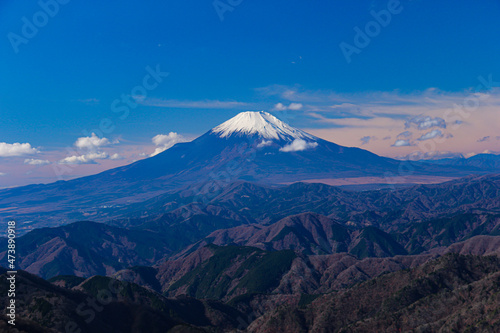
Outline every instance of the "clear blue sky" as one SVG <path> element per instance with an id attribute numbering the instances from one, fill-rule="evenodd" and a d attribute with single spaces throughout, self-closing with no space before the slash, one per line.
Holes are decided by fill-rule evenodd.
<path id="1" fill-rule="evenodd" d="M 0 5 L 0 143 L 26 143 L 48 150 L 72 145 L 85 129 L 92 130 L 105 117 L 116 122 L 116 129 L 108 136 L 131 142 L 149 142 L 154 135 L 173 131 L 193 135 L 200 134 L 244 109 L 268 109 L 281 100 L 279 96 L 265 94 L 261 88 L 276 85 L 287 87 L 299 87 L 311 93 L 318 91 L 352 95 L 376 91 L 409 93 L 435 88 L 451 93 L 464 91 L 478 84 L 477 76 L 492 74 L 500 82 L 500 2 L 495 0 L 401 1 L 402 9 L 360 53 L 353 55 L 351 63 L 347 63 L 339 47 L 342 41 L 353 44 L 355 26 L 363 28 L 372 19 L 371 10 L 379 11 L 387 8 L 388 1 L 368 1 L 244 0 L 220 19 L 211 0 L 150 1 L 69 1 L 25 44 L 20 44 L 16 54 L 7 35 L 12 32 L 22 37 L 23 16 L 33 21 L 33 15 L 42 10 L 37 2 L 3 0 Z M 120 120 L 111 110 L 111 102 L 142 82 L 146 66 L 157 66 L 171 74 L 156 88 L 149 92 L 150 105 L 140 105 L 132 110 L 128 119 Z M 213 101 L 248 103 L 235 107 L 206 107 L 188 102 Z M 155 100 L 183 101 L 187 106 L 167 107 L 153 106 Z"/>

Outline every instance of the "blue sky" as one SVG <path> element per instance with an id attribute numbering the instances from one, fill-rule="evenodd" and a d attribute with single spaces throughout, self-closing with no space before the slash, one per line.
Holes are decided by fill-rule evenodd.
<path id="1" fill-rule="evenodd" d="M 342 42 L 355 45 L 355 26 L 363 30 L 374 18 L 371 12 L 386 11 L 391 1 L 278 1 L 220 0 L 229 10 L 219 15 L 212 1 L 66 1 L 51 18 L 47 14 L 34 36 L 27 38 L 23 33 L 24 17 L 30 22 L 43 19 L 41 3 L 5 0 L 0 5 L 0 143 L 4 143 L 4 150 L 16 151 L 15 143 L 31 145 L 18 154 L 0 153 L 0 187 L 55 180 L 50 165 L 68 156 L 67 146 L 76 149 L 77 138 L 90 137 L 103 119 L 109 119 L 114 127 L 107 133 L 97 133 L 108 140 L 96 153 L 119 154 L 120 158 L 93 159 L 91 164 L 80 163 L 68 177 L 80 176 L 142 158 L 157 148 L 151 138 L 173 132 L 184 139 L 192 139 L 243 110 L 269 110 L 293 124 L 339 144 L 362 147 L 392 157 L 410 154 L 418 145 L 418 139 L 429 133 L 447 138 L 449 142 L 438 142 L 437 152 L 471 154 L 485 150 L 499 151 L 494 122 L 500 94 L 495 87 L 486 87 L 478 77 L 495 82 L 500 81 L 500 1 L 402 1 L 397 4 L 398 13 L 391 15 L 391 21 L 372 36 L 368 45 L 352 55 L 349 64 L 339 46 Z M 403 144 L 395 144 L 407 123 L 416 117 L 442 118 L 443 111 L 479 92 L 486 95 L 474 116 L 459 120 L 463 126 L 452 134 L 450 127 L 417 128 Z M 155 89 L 147 90 L 146 96 L 134 95 L 137 105 L 124 120 L 111 110 L 113 102 L 142 84 L 148 66 L 169 73 Z M 25 40 L 13 46 L 12 40 L 19 37 Z M 291 110 L 283 111 L 293 102 Z"/>

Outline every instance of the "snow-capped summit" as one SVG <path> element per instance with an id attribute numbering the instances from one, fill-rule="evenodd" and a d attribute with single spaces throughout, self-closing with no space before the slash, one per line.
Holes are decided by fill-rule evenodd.
<path id="1" fill-rule="evenodd" d="M 232 136 L 253 135 L 257 135 L 265 139 L 272 139 L 290 141 L 297 139 L 303 139 L 314 140 L 315 137 L 305 132 L 290 126 L 269 113 L 262 111 L 256 112 L 249 111 L 243 112 L 212 129 L 211 132 L 222 138 L 227 138 Z"/>

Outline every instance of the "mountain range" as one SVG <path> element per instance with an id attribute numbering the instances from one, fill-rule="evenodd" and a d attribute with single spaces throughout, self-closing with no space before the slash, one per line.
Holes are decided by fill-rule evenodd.
<path id="1" fill-rule="evenodd" d="M 487 257 L 479 258 L 467 256 L 448 255 L 410 270 L 402 270 L 381 276 L 348 289 L 318 297 L 310 303 L 291 302 L 264 314 L 250 325 L 248 332 L 403 332 L 420 331 L 435 332 L 440 331 L 463 332 L 497 332 L 500 327 L 500 319 L 498 315 L 500 276 L 498 269 L 499 257 Z"/>
<path id="2" fill-rule="evenodd" d="M 497 332 L 500 325 L 499 300 L 500 248 L 500 175 L 495 158 L 484 157 L 411 163 L 411 172 L 401 171 L 410 165 L 357 148 L 342 147 L 290 126 L 265 112 L 242 112 L 191 142 L 178 144 L 153 157 L 92 176 L 46 184 L 0 190 L 0 219 L 17 219 L 16 262 L 18 269 L 18 330 L 22 332 L 61 332 L 70 324 L 84 332 L 364 332 L 417 331 Z M 0 279 L 0 305 L 7 306 L 8 280 Z M 88 321 L 82 307 L 90 301 L 100 303 Z M 0 238 L 0 260 L 6 263 L 8 238 Z M 336 178 L 346 182 L 355 179 L 361 186 L 340 187 L 331 185 Z M 13 333 L 5 315 L 0 315 L 0 330 Z M 395 174 L 404 184 L 391 183 Z"/>
<path id="3" fill-rule="evenodd" d="M 381 183 L 404 182 L 413 183 L 421 177 L 428 182 L 445 177 L 459 177 L 474 173 L 481 174 L 487 171 L 471 166 L 459 166 L 443 164 L 410 163 L 379 156 L 363 149 L 340 146 L 292 127 L 266 112 L 243 112 L 207 132 L 191 142 L 179 143 L 158 155 L 94 175 L 67 181 L 60 181 L 49 184 L 38 184 L 0 190 L 0 218 L 4 221 L 17 218 L 26 224 L 19 229 L 21 233 L 34 228 L 59 225 L 86 219 L 101 221 L 108 217 L 99 214 L 103 207 L 109 211 L 172 192 L 188 191 L 196 195 L 210 194 L 215 195 L 234 182 L 245 181 L 268 186 L 280 186 L 300 181 L 327 182 L 336 179 Z"/>
<path id="4" fill-rule="evenodd" d="M 455 166 L 462 167 L 473 167 L 494 172 L 498 171 L 500 167 L 500 155 L 482 153 L 466 158 L 462 156 L 454 158 L 440 159 L 428 161 L 427 163 Z"/>
<path id="5" fill-rule="evenodd" d="M 498 237 L 483 238 L 489 236 L 479 236 L 461 245 L 459 253 L 449 253 L 437 258 L 433 255 L 401 256 L 391 258 L 358 260 L 348 255 L 299 257 L 291 251 L 266 252 L 255 248 L 230 246 L 223 248 L 212 246 L 186 258 L 195 267 L 185 271 L 174 262 L 163 264 L 158 271 L 139 267 L 118 272 L 114 277 L 93 276 L 87 279 L 70 276 L 59 276 L 47 281 L 20 270 L 17 275 L 18 290 L 17 295 L 18 315 L 15 330 L 9 325 L 4 314 L 0 315 L 0 328 L 5 332 L 61 332 L 70 326 L 83 332 L 294 332 L 377 331 L 436 330 L 496 332 L 500 326 L 498 313 L 500 277 L 500 264 L 498 256 L 480 256 L 471 254 L 483 253 L 484 245 L 489 242 L 494 251 L 488 254 L 498 254 Z M 4 277 L 7 272 L 1 268 L 0 305 L 6 306 L 8 283 Z M 154 289 L 162 286 L 162 281 L 167 291 L 163 295 Z M 160 281 L 153 279 L 157 271 Z M 195 295 L 203 299 L 194 298 L 188 295 Z"/>
<path id="6" fill-rule="evenodd" d="M 435 185 L 420 185 L 410 189 L 352 192 L 321 184 L 295 184 L 278 190 L 241 182 L 208 203 L 204 210 L 196 210 L 198 206 L 188 200 L 187 208 L 177 196 L 140 208 L 155 213 L 150 216 L 111 220 L 107 224 L 84 221 L 58 227 L 36 229 L 19 238 L 20 268 L 47 278 L 63 274 L 87 277 L 97 274 L 107 275 L 131 266 L 152 265 L 166 258 L 179 258 L 209 244 L 249 246 L 268 251 L 291 250 L 307 255 L 349 253 L 358 258 L 416 254 L 462 241 L 478 235 L 500 235 L 500 204 L 499 198 L 500 177 L 493 175 Z M 180 206 L 169 212 L 158 212 L 159 207 L 171 207 L 174 203 Z M 6 251 L 0 253 L 0 259 L 5 259 Z M 0 242 L 6 247 L 6 238 Z"/>

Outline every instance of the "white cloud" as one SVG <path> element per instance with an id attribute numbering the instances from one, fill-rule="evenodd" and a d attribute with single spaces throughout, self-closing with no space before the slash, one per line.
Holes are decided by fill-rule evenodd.
<path id="1" fill-rule="evenodd" d="M 289 110 L 298 110 L 302 109 L 303 105 L 304 104 L 298 103 L 291 103 L 288 107 Z"/>
<path id="2" fill-rule="evenodd" d="M 291 103 L 287 106 L 282 103 L 278 103 L 274 105 L 273 110 L 276 111 L 281 111 L 290 110 L 297 111 L 303 108 L 303 105 L 304 104 L 292 102 L 294 103 Z"/>
<path id="3" fill-rule="evenodd" d="M 113 154 L 109 157 L 112 160 L 120 160 L 125 158 L 117 153 L 115 153 Z"/>
<path id="4" fill-rule="evenodd" d="M 6 173 L 0 172 L 0 176 L 5 176 L 8 174 Z"/>
<path id="5" fill-rule="evenodd" d="M 159 134 L 152 138 L 152 142 L 157 146 L 158 146 L 155 150 L 150 156 L 151 157 L 156 155 L 170 148 L 176 144 L 181 142 L 185 142 L 188 140 L 181 135 L 175 132 L 171 132 L 167 135 L 163 134 Z"/>
<path id="6" fill-rule="evenodd" d="M 35 159 L 31 158 L 32 159 L 26 159 L 24 160 L 24 164 L 35 165 L 45 165 L 50 164 L 50 161 L 46 160 L 39 159 Z"/>
<path id="7" fill-rule="evenodd" d="M 152 138 L 152 142 L 156 145 L 158 146 L 163 145 L 171 146 L 179 141 L 182 137 L 182 136 L 175 132 L 171 132 L 167 135 L 163 134 L 159 134 Z"/>
<path id="8" fill-rule="evenodd" d="M 272 141 L 270 140 L 262 140 L 257 146 L 257 148 L 260 148 L 268 146 L 272 144 Z"/>
<path id="9" fill-rule="evenodd" d="M 0 142 L 0 157 L 11 157 L 29 155 L 38 153 L 39 151 L 31 146 L 29 143 L 15 143 L 11 144 L 3 142 Z"/>
<path id="10" fill-rule="evenodd" d="M 398 147 L 407 146 L 411 146 L 410 141 L 408 140 L 403 140 L 399 139 L 401 140 L 396 140 L 394 144 L 391 146 Z"/>
<path id="11" fill-rule="evenodd" d="M 284 104 L 280 103 L 276 103 L 273 109 L 274 110 L 279 111 L 283 111 L 287 109 L 287 108 Z"/>
<path id="12" fill-rule="evenodd" d="M 167 147 L 162 147 L 164 146 L 155 148 L 154 152 L 153 153 L 148 156 L 151 157 L 152 157 L 161 153 L 168 149 Z"/>
<path id="13" fill-rule="evenodd" d="M 106 138 L 100 138 L 94 133 L 92 133 L 90 137 L 82 137 L 78 138 L 74 145 L 78 148 L 83 150 L 84 149 L 88 151 L 93 152 L 97 151 L 99 148 L 110 144 L 110 141 Z"/>
<path id="14" fill-rule="evenodd" d="M 80 164 L 96 164 L 96 159 L 105 159 L 109 157 L 107 153 L 103 152 L 98 152 L 100 153 L 92 153 L 81 155 L 75 155 L 67 157 L 63 159 L 58 162 L 60 164 L 71 164 L 75 165 Z"/>
<path id="15" fill-rule="evenodd" d="M 84 153 L 77 155 L 68 156 L 58 162 L 60 164 L 69 164 L 73 165 L 86 164 L 97 164 L 96 160 L 101 159 L 119 159 L 122 157 L 116 153 L 110 156 L 107 152 L 102 151 L 101 148 L 109 145 L 118 143 L 119 141 L 110 142 L 110 140 L 104 137 L 100 139 L 94 132 L 88 137 L 81 137 L 76 140 L 74 144 L 79 150 L 84 151 Z"/>
<path id="16" fill-rule="evenodd" d="M 301 139 L 295 139 L 293 142 L 281 148 L 280 151 L 284 152 L 288 152 L 301 151 L 308 149 L 314 148 L 319 144 L 316 142 L 306 142 L 305 140 Z"/>
<path id="17" fill-rule="evenodd" d="M 418 140 L 421 141 L 432 139 L 438 137 L 442 137 L 443 135 L 441 131 L 441 130 L 436 129 L 422 135 Z"/>

